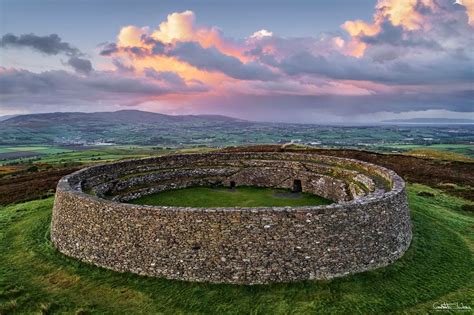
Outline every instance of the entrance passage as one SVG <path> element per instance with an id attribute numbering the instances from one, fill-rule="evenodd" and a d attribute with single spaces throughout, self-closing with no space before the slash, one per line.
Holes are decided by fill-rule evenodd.
<path id="1" fill-rule="evenodd" d="M 297 193 L 302 192 L 302 185 L 301 180 L 296 179 L 296 180 L 293 181 L 293 187 L 292 192 Z"/>
<path id="2" fill-rule="evenodd" d="M 234 189 L 236 186 L 236 185 L 235 181 L 231 181 L 230 184 L 230 189 Z"/>

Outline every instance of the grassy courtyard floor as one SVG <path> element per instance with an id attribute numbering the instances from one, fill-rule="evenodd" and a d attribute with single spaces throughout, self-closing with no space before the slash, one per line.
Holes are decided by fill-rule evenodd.
<path id="1" fill-rule="evenodd" d="M 296 206 L 323 205 L 332 203 L 331 201 L 324 198 L 307 193 L 293 193 L 289 190 L 252 187 L 239 187 L 232 189 L 221 187 L 214 188 L 204 187 L 193 187 L 183 189 L 166 191 L 150 195 L 131 201 L 131 203 L 138 204 L 172 206 L 195 207 L 248 207 L 271 206 Z"/>
<path id="2" fill-rule="evenodd" d="M 323 314 L 330 313 L 345 314 L 426 313 L 433 312 L 433 303 L 444 302 L 458 302 L 473 307 L 474 279 L 473 275 L 474 225 L 474 215 L 461 210 L 462 205 L 469 202 L 420 185 L 409 185 L 409 199 L 414 229 L 414 237 L 411 247 L 402 258 L 390 266 L 376 270 L 329 281 L 309 281 L 300 283 L 251 286 L 218 285 L 191 283 L 144 277 L 127 273 L 121 274 L 92 266 L 64 256 L 54 249 L 49 240 L 49 228 L 53 199 L 38 200 L 0 208 L 0 314 L 64 313 L 69 314 L 178 314 L 189 313 L 228 314 Z M 421 191 L 433 192 L 435 197 L 424 197 L 416 194 Z"/>

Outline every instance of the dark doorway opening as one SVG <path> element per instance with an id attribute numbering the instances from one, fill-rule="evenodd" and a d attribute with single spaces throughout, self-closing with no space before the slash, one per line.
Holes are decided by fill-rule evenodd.
<path id="1" fill-rule="evenodd" d="M 293 188 L 292 192 L 297 193 L 303 192 L 302 191 L 302 185 L 301 180 L 296 179 L 296 180 L 293 181 Z"/>
<path id="2" fill-rule="evenodd" d="M 235 189 L 236 185 L 235 181 L 230 181 L 230 189 Z"/>

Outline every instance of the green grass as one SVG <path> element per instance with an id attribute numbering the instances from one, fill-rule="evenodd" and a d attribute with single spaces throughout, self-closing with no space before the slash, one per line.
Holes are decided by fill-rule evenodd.
<path id="1" fill-rule="evenodd" d="M 11 159 L 1 162 L 0 165 L 6 165 L 18 163 L 45 163 L 52 164 L 75 163 L 89 164 L 92 163 L 101 163 L 125 159 L 140 158 L 166 154 L 175 153 L 199 153 L 211 151 L 213 149 L 207 148 L 168 149 L 149 146 L 110 146 L 89 148 L 82 150 L 72 150 L 50 147 L 31 146 L 31 147 L 20 146 L 16 147 L 4 147 L 0 146 L 0 153 L 4 153 L 22 151 L 28 151 L 28 148 L 37 148 L 36 152 L 45 154 L 39 157 L 27 157 Z"/>
<path id="2" fill-rule="evenodd" d="M 47 152 L 37 151 L 41 153 L 45 153 L 45 155 L 38 157 L 31 157 L 12 159 L 2 162 L 6 165 L 14 163 L 24 163 L 28 162 L 37 163 L 60 164 L 67 163 L 79 163 L 86 164 L 113 161 L 122 159 L 139 158 L 164 153 L 160 150 L 156 150 L 140 148 L 117 148 L 113 147 L 111 148 L 107 147 L 105 148 L 101 148 L 75 151 L 65 150 L 62 152 Z"/>
<path id="3" fill-rule="evenodd" d="M 58 153 L 71 152 L 71 150 L 63 148 L 51 146 L 0 146 L 0 153 L 24 152 L 32 152 L 44 154 L 54 154 Z"/>
<path id="4" fill-rule="evenodd" d="M 402 151 L 410 155 L 426 157 L 431 158 L 436 158 L 450 160 L 473 161 L 474 155 L 474 145 L 470 144 L 435 144 L 427 145 L 405 144 L 386 144 L 381 147 L 386 148 L 397 149 Z"/>
<path id="5" fill-rule="evenodd" d="M 150 278 L 127 273 L 122 274 L 95 267 L 64 256 L 55 250 L 49 240 L 49 228 L 53 199 L 39 200 L 0 208 L 0 314 L 14 313 L 21 314 L 44 313 L 71 314 L 182 314 L 186 313 L 233 314 L 365 314 L 407 313 L 422 314 L 433 312 L 432 305 L 436 302 L 459 302 L 474 307 L 473 300 L 474 282 L 473 271 L 474 217 L 472 213 L 462 212 L 461 207 L 466 201 L 420 185 L 409 185 L 409 199 L 414 227 L 414 237 L 411 247 L 403 257 L 390 266 L 376 270 L 329 281 L 310 281 L 298 283 L 251 286 L 217 285 L 193 283 Z M 416 194 L 421 191 L 435 192 L 435 197 L 421 197 Z"/>
<path id="6" fill-rule="evenodd" d="M 306 193 L 296 194 L 292 194 L 290 190 L 252 187 L 238 187 L 232 190 L 222 187 L 217 188 L 201 187 L 192 187 L 183 189 L 166 191 L 142 197 L 131 201 L 131 203 L 137 204 L 170 206 L 197 207 L 250 207 L 273 206 L 298 206 L 323 205 L 332 203 L 331 201 L 321 197 Z"/>
<path id="7" fill-rule="evenodd" d="M 50 149 L 52 147 L 46 146 L 0 146 L 0 153 L 20 152 L 27 151 L 32 151 L 30 152 L 38 151 L 42 151 Z"/>

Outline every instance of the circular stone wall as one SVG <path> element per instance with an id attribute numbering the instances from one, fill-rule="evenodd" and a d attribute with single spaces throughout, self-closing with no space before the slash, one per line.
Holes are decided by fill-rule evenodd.
<path id="1" fill-rule="evenodd" d="M 250 284 L 332 278 L 385 266 L 402 256 L 409 246 L 412 234 L 404 181 L 391 170 L 359 161 L 313 154 L 281 153 L 212 153 L 208 154 L 176 155 L 125 161 L 86 168 L 60 179 L 57 189 L 51 228 L 51 238 L 58 250 L 65 254 L 96 265 L 122 272 L 127 271 L 145 275 L 192 281 Z M 196 186 L 229 185 L 236 184 L 264 187 L 295 188 L 333 200 L 334 204 L 322 206 L 234 208 L 200 208 L 133 205 L 122 202 L 160 191 Z"/>

